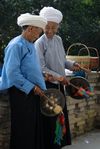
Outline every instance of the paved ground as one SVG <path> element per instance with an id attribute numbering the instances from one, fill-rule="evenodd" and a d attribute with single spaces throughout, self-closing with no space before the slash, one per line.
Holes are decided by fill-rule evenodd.
<path id="1" fill-rule="evenodd" d="M 62 149 L 100 149 L 100 129 L 98 130 L 96 130 L 88 133 L 82 136 L 80 136 L 74 139 L 72 145 L 71 146 L 67 146 Z"/>

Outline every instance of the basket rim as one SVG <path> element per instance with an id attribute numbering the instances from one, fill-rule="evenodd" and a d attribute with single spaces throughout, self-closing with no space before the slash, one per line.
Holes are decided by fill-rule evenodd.
<path id="1" fill-rule="evenodd" d="M 88 48 L 85 44 L 81 43 L 74 43 L 72 44 L 68 47 L 66 55 L 69 55 L 69 52 L 73 46 L 83 46 L 83 49 L 84 47 L 87 51 L 89 56 L 90 56 L 90 52 Z M 79 57 L 79 54 L 78 55 Z"/>
<path id="2" fill-rule="evenodd" d="M 97 49 L 94 47 L 88 47 L 88 48 L 90 52 L 90 57 L 98 57 L 99 59 L 99 54 Z M 96 54 L 96 56 L 91 56 L 91 50 L 94 50 Z M 80 49 L 79 52 L 85 48 L 86 47 L 84 47 Z"/>

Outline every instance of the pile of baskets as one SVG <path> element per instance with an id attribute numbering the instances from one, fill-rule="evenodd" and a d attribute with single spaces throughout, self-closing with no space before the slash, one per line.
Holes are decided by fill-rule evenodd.
<path id="1" fill-rule="evenodd" d="M 68 60 L 72 60 L 78 62 L 81 66 L 82 67 L 86 68 L 87 69 L 94 70 L 98 70 L 99 68 L 99 54 L 97 49 L 93 47 L 88 47 L 84 44 L 80 43 L 74 43 L 68 47 L 67 52 L 66 59 Z"/>

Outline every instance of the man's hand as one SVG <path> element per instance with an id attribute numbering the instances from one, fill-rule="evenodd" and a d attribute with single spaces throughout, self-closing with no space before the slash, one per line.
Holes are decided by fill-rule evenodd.
<path id="1" fill-rule="evenodd" d="M 69 83 L 67 79 L 65 78 L 67 77 L 60 76 L 62 77 L 58 77 L 51 75 L 53 74 L 45 73 L 45 80 L 48 81 L 52 82 L 53 81 L 57 81 L 61 83 L 63 85 L 68 85 Z"/>
<path id="2" fill-rule="evenodd" d="M 45 80 L 51 82 L 55 81 L 55 79 L 53 75 L 48 73 L 45 73 L 44 76 L 45 76 Z"/>
<path id="3" fill-rule="evenodd" d="M 82 70 L 88 73 L 92 72 L 91 71 L 90 69 L 87 69 L 83 67 L 79 64 L 78 63 L 74 63 L 73 70 L 74 71 L 78 71 Z"/>
<path id="4" fill-rule="evenodd" d="M 65 78 L 67 77 L 59 77 L 58 80 L 59 78 L 59 82 L 63 85 L 68 85 L 69 83 L 69 81 Z"/>
<path id="5" fill-rule="evenodd" d="M 34 90 L 34 94 L 41 96 L 45 95 L 44 94 L 44 92 L 39 88 L 41 87 L 35 86 Z"/>
<path id="6" fill-rule="evenodd" d="M 74 70 L 72 71 L 77 71 L 81 70 L 81 68 L 80 64 L 79 64 L 75 62 L 72 69 Z"/>

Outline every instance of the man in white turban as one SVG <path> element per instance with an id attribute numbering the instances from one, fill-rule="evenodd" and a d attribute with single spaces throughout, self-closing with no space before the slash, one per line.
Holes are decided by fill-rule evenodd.
<path id="1" fill-rule="evenodd" d="M 47 22 L 46 18 L 45 20 L 44 17 L 39 16 L 30 14 L 31 13 L 24 13 L 26 14 L 21 14 L 17 19 L 17 24 L 22 27 L 28 25 L 34 26 L 44 29 Z"/>
<path id="2" fill-rule="evenodd" d="M 44 30 L 44 34 L 37 40 L 36 39 L 35 45 L 38 51 L 38 52 L 40 59 L 42 70 L 44 74 L 46 77 L 46 84 L 47 88 L 59 88 L 60 86 L 60 89 L 63 93 L 64 95 L 64 85 L 65 87 L 68 83 L 68 82 L 65 75 L 65 68 L 73 70 L 74 69 L 79 69 L 79 65 L 72 61 L 67 61 L 65 57 L 65 51 L 64 49 L 62 40 L 60 36 L 56 35 L 57 32 L 59 27 L 59 23 L 61 22 L 63 17 L 62 13 L 58 10 L 52 7 L 45 7 L 41 10 L 40 11 L 40 16 L 45 18 L 48 22 Z M 45 149 L 47 148 L 50 149 L 62 149 L 60 148 L 66 145 L 70 145 L 71 143 L 71 139 L 69 125 L 69 123 L 67 109 L 66 103 L 63 111 L 65 119 L 65 123 L 66 133 L 61 135 L 56 136 L 55 132 L 56 126 L 57 117 L 48 118 L 44 116 L 44 133 L 46 137 L 47 135 L 45 142 Z"/>
<path id="3" fill-rule="evenodd" d="M 58 10 L 52 7 L 44 7 L 40 12 L 40 16 L 41 16 L 47 19 L 47 21 L 55 22 L 59 24 L 62 20 L 63 16 L 61 12 Z"/>
<path id="4" fill-rule="evenodd" d="M 43 132 L 41 115 L 40 108 L 40 96 L 43 95 L 43 90 L 46 90 L 45 82 L 42 73 L 37 53 L 33 43 L 39 36 L 42 31 L 42 29 L 44 29 L 47 22 L 43 17 L 34 15 L 27 13 L 20 15 L 17 20 L 17 24 L 22 27 L 22 32 L 21 34 L 10 41 L 5 49 L 5 55 L 2 73 L 1 76 L 2 78 L 0 84 L 0 90 L 8 89 L 10 105 L 11 107 L 11 131 L 10 148 L 8 149 L 45 149 L 44 145 Z"/>

